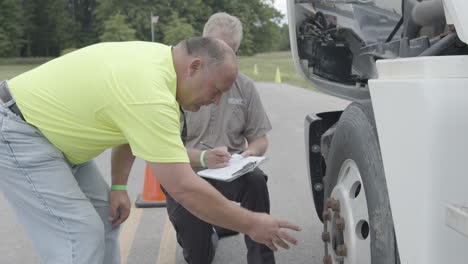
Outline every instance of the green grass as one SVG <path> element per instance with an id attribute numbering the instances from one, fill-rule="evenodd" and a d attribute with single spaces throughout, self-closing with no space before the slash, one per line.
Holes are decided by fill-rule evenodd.
<path id="1" fill-rule="evenodd" d="M 0 65 L 0 81 L 3 80 L 11 79 L 11 78 L 24 72 L 39 66 L 39 64 L 15 64 L 13 65 Z"/>
<path id="2" fill-rule="evenodd" d="M 17 75 L 34 68 L 52 59 L 53 58 L 47 57 L 35 57 L 21 58 L 17 57 L 9 58 L 5 58 L 1 57 L 0 60 L 0 80 L 10 79 Z"/>
<path id="3" fill-rule="evenodd" d="M 282 82 L 309 89 L 315 89 L 310 85 L 297 73 L 293 64 L 292 57 L 289 51 L 287 52 L 280 52 L 264 53 L 249 57 L 239 57 L 240 71 L 247 75 L 255 81 L 270 82 L 274 82 L 275 80 L 276 69 L 279 68 Z M 51 58 L 0 58 L 0 80 L 9 79 L 21 73 L 36 67 L 50 59 Z M 258 74 L 254 76 L 254 66 L 256 63 Z"/>
<path id="4" fill-rule="evenodd" d="M 239 61 L 240 67 L 240 71 L 247 75 L 255 81 L 270 82 L 274 82 L 277 66 L 279 69 L 282 83 L 286 83 L 297 86 L 309 89 L 314 89 L 311 85 L 304 80 L 297 72 L 292 59 L 291 53 L 288 51 L 284 52 L 279 52 L 263 53 L 248 57 L 240 57 Z M 254 65 L 257 64 L 258 75 L 254 75 Z"/>

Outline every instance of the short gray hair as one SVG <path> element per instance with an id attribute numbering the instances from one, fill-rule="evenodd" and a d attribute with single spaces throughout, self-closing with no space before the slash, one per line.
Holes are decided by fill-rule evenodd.
<path id="1" fill-rule="evenodd" d="M 219 34 L 223 36 L 223 40 L 231 40 L 235 42 L 239 46 L 243 36 L 243 30 L 241 21 L 236 17 L 228 14 L 224 12 L 220 12 L 214 14 L 209 18 L 204 27 L 203 34 L 204 38 L 213 34 Z"/>

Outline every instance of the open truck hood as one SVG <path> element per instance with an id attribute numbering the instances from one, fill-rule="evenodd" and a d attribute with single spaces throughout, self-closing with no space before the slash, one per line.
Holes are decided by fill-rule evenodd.
<path id="1" fill-rule="evenodd" d="M 468 24 L 468 17 L 458 10 L 468 10 L 468 1 L 464 0 L 435 0 L 427 0 L 420 2 L 416 0 L 292 0 L 287 2 L 291 50 L 295 66 L 300 75 L 320 91 L 342 98 L 350 100 L 360 100 L 370 98 L 367 80 L 377 78 L 376 61 L 380 59 L 392 59 L 406 57 L 441 55 L 461 55 L 464 51 L 454 45 L 460 42 L 453 31 L 447 26 L 446 19 L 453 22 L 462 40 L 468 39 L 468 34 L 462 24 Z M 436 50 L 436 45 L 443 46 Z"/>

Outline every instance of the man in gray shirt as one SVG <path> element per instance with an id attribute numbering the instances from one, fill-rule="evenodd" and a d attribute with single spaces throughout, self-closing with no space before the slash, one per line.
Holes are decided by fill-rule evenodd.
<path id="1" fill-rule="evenodd" d="M 223 95 L 218 105 L 203 106 L 198 112 L 185 112 L 187 135 L 186 147 L 189 154 L 191 166 L 197 171 L 206 168 L 218 168 L 227 166 L 232 153 L 239 152 L 243 156 L 263 156 L 268 146 L 267 132 L 271 130 L 271 125 L 263 107 L 252 80 L 243 74 L 239 73 L 232 88 Z M 169 196 L 167 196 L 167 208 L 170 219 L 176 229 L 178 242 L 182 246 L 185 259 L 190 264 L 204 264 L 211 263 L 214 257 L 217 232 L 221 235 L 234 232 L 214 226 L 194 216 Z M 238 202 L 243 207 L 253 211 L 269 213 L 270 208 L 267 184 L 267 176 L 257 167 L 255 170 L 242 176 L 231 182 L 226 182 L 206 179 L 218 190 L 229 199 Z M 224 13 L 216 13 L 210 17 L 204 28 L 203 36 L 222 39 L 235 51 L 239 48 L 242 37 L 242 25 L 238 18 Z M 245 235 L 245 242 L 248 250 L 247 259 L 249 264 L 275 263 L 273 251 L 269 247 L 255 242 Z"/>

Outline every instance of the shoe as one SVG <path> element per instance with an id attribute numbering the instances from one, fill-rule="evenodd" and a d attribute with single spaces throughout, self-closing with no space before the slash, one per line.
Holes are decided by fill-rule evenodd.
<path id="1" fill-rule="evenodd" d="M 217 226 L 215 226 L 213 227 L 217 234 L 219 238 L 227 237 L 237 235 L 239 234 L 239 232 L 232 230 Z"/>

